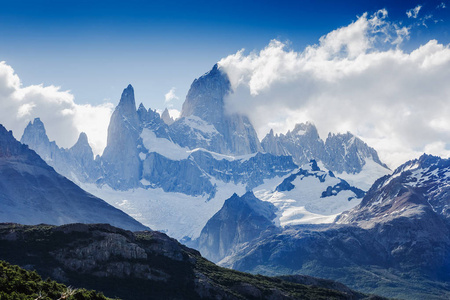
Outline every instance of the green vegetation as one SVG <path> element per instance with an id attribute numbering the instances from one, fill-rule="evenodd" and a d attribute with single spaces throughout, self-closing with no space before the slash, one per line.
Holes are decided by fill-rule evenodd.
<path id="1" fill-rule="evenodd" d="M 17 300 L 21 299 L 40 300 L 104 300 L 108 299 L 101 293 L 94 291 L 90 291 L 83 289 L 75 289 L 56 282 L 49 279 L 44 280 L 34 271 L 28 271 L 17 266 L 9 264 L 3 261 L 0 261 L 0 299 L 5 300 Z"/>

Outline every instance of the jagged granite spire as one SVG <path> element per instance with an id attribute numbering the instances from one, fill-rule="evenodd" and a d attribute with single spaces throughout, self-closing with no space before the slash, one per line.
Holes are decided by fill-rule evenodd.
<path id="1" fill-rule="evenodd" d="M 173 124 L 175 120 L 171 117 L 167 108 L 166 107 L 161 116 L 161 118 L 167 125 L 169 125 Z"/>
<path id="2" fill-rule="evenodd" d="M 63 159 L 64 154 L 54 141 L 50 142 L 49 138 L 48 138 L 44 124 L 39 118 L 35 118 L 33 122 L 30 121 L 25 129 L 20 142 L 27 145 L 43 158 L 48 164 L 55 159 Z M 55 165 L 52 165 L 52 167 L 59 168 Z"/>
<path id="3" fill-rule="evenodd" d="M 339 173 L 345 172 L 351 174 L 360 173 L 366 162 L 366 159 L 371 159 L 376 163 L 388 169 L 388 168 L 379 158 L 376 150 L 370 147 L 360 139 L 349 132 L 342 134 L 329 134 L 325 142 L 325 149 L 327 153 L 327 158 L 324 162 L 327 167 L 328 168 Z"/>
<path id="4" fill-rule="evenodd" d="M 187 117 L 193 115 L 197 116 L 206 121 L 212 124 L 219 123 L 221 122 L 224 115 L 224 98 L 231 90 L 231 85 L 227 75 L 219 69 L 218 65 L 216 63 L 211 70 L 197 79 L 195 79 L 190 88 L 182 107 L 181 117 Z"/>
<path id="5" fill-rule="evenodd" d="M 31 120 L 28 124 L 25 129 L 21 139 L 21 142 L 28 145 L 31 144 L 35 145 L 38 144 L 44 143 L 48 143 L 50 142 L 46 133 L 45 127 L 43 123 L 40 119 L 41 118 L 35 118 L 33 122 Z"/>
<path id="6" fill-rule="evenodd" d="M 245 154 L 254 153 L 262 150 L 257 134 L 248 118 L 244 115 L 238 114 L 226 114 L 224 99 L 232 91 L 230 82 L 227 74 L 222 71 L 217 64 L 211 70 L 199 78 L 194 80 L 183 104 L 181 115 L 181 119 L 193 116 L 198 117 L 207 123 L 213 125 L 215 128 L 223 137 L 225 149 L 215 147 L 208 149 L 217 152 L 240 155 Z M 180 119 L 179 122 L 184 122 Z"/>
<path id="7" fill-rule="evenodd" d="M 69 150 L 75 160 L 79 163 L 80 169 L 92 169 L 94 164 L 94 157 L 92 149 L 89 144 L 87 135 L 83 132 L 81 132 L 77 141 L 74 146 L 72 146 Z"/>
<path id="8" fill-rule="evenodd" d="M 107 184 L 114 188 L 123 189 L 133 188 L 139 182 L 140 172 L 140 160 L 138 156 L 137 144 L 140 132 L 140 127 L 139 116 L 136 109 L 133 86 L 129 85 L 124 89 L 119 103 L 111 117 L 108 129 L 107 145 L 103 154 L 102 159 L 105 171 L 108 175 L 105 180 Z"/>
<path id="9" fill-rule="evenodd" d="M 271 130 L 262 141 L 261 144 L 266 152 L 277 155 L 289 155 L 293 157 L 295 163 L 302 165 L 308 163 L 312 159 L 323 160 L 326 154 L 325 153 L 324 144 L 320 137 L 314 124 L 308 122 L 306 123 L 302 123 L 296 124 L 293 130 L 286 133 L 275 136 Z"/>

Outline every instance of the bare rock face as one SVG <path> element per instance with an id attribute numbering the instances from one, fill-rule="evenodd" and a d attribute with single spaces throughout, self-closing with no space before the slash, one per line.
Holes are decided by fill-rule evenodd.
<path id="1" fill-rule="evenodd" d="M 203 229 L 199 238 L 198 238 L 196 247 L 204 256 L 213 261 L 217 262 L 238 249 L 239 245 L 253 240 L 259 237 L 262 232 L 274 226 L 272 221 L 275 217 L 276 208 L 271 203 L 262 201 L 256 198 L 252 192 L 248 192 L 241 197 L 235 194 L 230 198 L 226 200 L 223 206 L 207 223 Z"/>
<path id="2" fill-rule="evenodd" d="M 223 140 L 225 149 L 212 147 L 206 149 L 220 153 L 240 155 L 245 154 L 254 153 L 262 150 L 257 134 L 249 120 L 246 116 L 237 114 L 226 114 L 225 109 L 224 99 L 231 91 L 231 86 L 227 75 L 221 71 L 216 63 L 212 70 L 195 80 L 192 84 L 182 108 L 181 118 L 174 123 L 181 122 L 183 118 L 194 116 L 198 117 L 207 123 L 213 125 Z"/>
<path id="3" fill-rule="evenodd" d="M 169 125 L 173 124 L 175 120 L 171 117 L 167 108 L 166 108 L 163 112 L 161 116 L 161 119 L 168 125 Z"/>
<path id="4" fill-rule="evenodd" d="M 376 150 L 370 147 L 360 139 L 349 132 L 342 134 L 329 134 L 325 142 L 325 149 L 327 156 L 324 162 L 328 169 L 340 173 L 345 172 L 351 174 L 353 174 L 361 172 L 366 160 L 371 159 L 376 163 L 388 169 L 388 168 L 379 158 Z"/>
<path id="5" fill-rule="evenodd" d="M 107 145 L 102 156 L 104 172 L 108 175 L 104 179 L 105 183 L 109 184 L 113 188 L 124 190 L 137 186 L 140 179 L 140 169 L 141 163 L 137 146 L 140 133 L 140 124 L 135 102 L 133 86 L 129 85 L 123 92 L 120 101 L 113 114 L 108 129 L 108 134 Z"/>
<path id="6" fill-rule="evenodd" d="M 277 155 L 290 155 L 299 166 L 307 163 L 313 159 L 322 162 L 328 170 L 339 173 L 345 172 L 349 174 L 353 174 L 361 172 L 368 159 L 372 160 L 376 163 L 388 170 L 388 168 L 379 158 L 376 150 L 370 147 L 360 139 L 349 132 L 342 134 L 329 134 L 325 142 L 321 139 L 315 126 L 311 123 L 301 123 L 296 125 L 292 131 L 288 131 L 285 135 L 281 134 L 274 135 L 273 130 L 268 133 L 261 143 L 264 151 Z"/>
<path id="7" fill-rule="evenodd" d="M 265 151 L 277 155 L 290 155 L 299 166 L 307 163 L 312 159 L 323 160 L 326 155 L 324 147 L 324 143 L 320 138 L 316 127 L 311 123 L 301 123 L 296 125 L 292 131 L 289 131 L 285 134 L 274 135 L 273 131 L 268 133 L 261 143 Z"/>

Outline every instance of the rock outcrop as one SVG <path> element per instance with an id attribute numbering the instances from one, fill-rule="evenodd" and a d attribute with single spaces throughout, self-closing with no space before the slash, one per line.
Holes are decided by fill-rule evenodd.
<path id="1" fill-rule="evenodd" d="M 342 173 L 355 174 L 361 172 L 368 159 L 373 160 L 374 162 L 388 171 L 388 167 L 381 162 L 376 151 L 365 143 L 360 139 L 349 132 L 345 134 L 329 134 L 325 142 L 321 139 L 315 126 L 311 123 L 301 123 L 296 125 L 292 131 L 288 131 L 285 135 L 281 134 L 274 135 L 273 130 L 270 131 L 261 142 L 264 151 L 277 155 L 290 155 L 299 166 L 309 162 L 312 159 L 322 162 L 327 169 L 337 173 Z"/>
<path id="2" fill-rule="evenodd" d="M 220 135 L 220 139 L 223 139 L 223 148 L 207 147 L 206 149 L 219 153 L 239 155 L 254 153 L 262 150 L 257 134 L 248 118 L 246 116 L 238 114 L 228 114 L 225 110 L 224 98 L 232 91 L 228 76 L 216 64 L 212 70 L 195 80 L 192 84 L 182 108 L 180 119 L 174 123 L 181 122 L 183 118 L 187 118 L 193 116 L 197 117 L 214 127 Z"/>
<path id="3" fill-rule="evenodd" d="M 254 240 L 259 237 L 262 232 L 271 228 L 276 231 L 273 221 L 275 217 L 276 208 L 271 203 L 262 201 L 256 198 L 252 192 L 248 192 L 241 197 L 235 194 L 224 202 L 223 206 L 206 224 L 196 242 L 196 248 L 207 258 L 213 261 L 217 262 L 239 249 L 239 245 Z"/>
<path id="4" fill-rule="evenodd" d="M 141 163 L 137 146 L 140 133 L 140 124 L 135 102 L 133 86 L 129 85 L 123 92 L 119 103 L 111 117 L 111 120 L 108 129 L 107 145 L 103 153 L 101 160 L 102 161 L 103 173 L 108 174 L 103 179 L 105 183 L 116 189 L 125 190 L 135 187 L 139 184 L 141 169 Z"/>

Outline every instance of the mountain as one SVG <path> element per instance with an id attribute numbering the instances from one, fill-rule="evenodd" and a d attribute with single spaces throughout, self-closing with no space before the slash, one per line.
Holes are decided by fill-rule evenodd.
<path id="1" fill-rule="evenodd" d="M 325 150 L 328 155 L 324 163 L 328 169 L 338 173 L 342 173 L 345 172 L 351 174 L 360 173 L 365 165 L 367 159 L 371 160 L 382 167 L 389 169 L 379 158 L 376 150 L 370 147 L 360 139 L 349 132 L 343 134 L 329 134 L 325 142 Z"/>
<path id="2" fill-rule="evenodd" d="M 163 111 L 163 112 L 161 116 L 161 118 L 164 122 L 165 123 L 168 125 L 169 125 L 173 124 L 175 120 L 171 117 L 167 108 Z"/>
<path id="3" fill-rule="evenodd" d="M 282 227 L 301 224 L 309 224 L 332 223 L 336 216 L 344 211 L 352 208 L 360 203 L 365 194 L 364 191 L 351 185 L 347 181 L 335 176 L 333 172 L 320 168 L 315 160 L 311 160 L 310 163 L 304 165 L 279 181 L 274 189 L 268 189 L 260 188 L 255 191 L 255 195 L 260 199 L 271 203 L 277 207 L 277 218 L 275 223 Z"/>
<path id="4" fill-rule="evenodd" d="M 257 134 L 248 118 L 246 116 L 234 113 L 230 114 L 225 111 L 225 97 L 232 92 L 230 82 L 227 74 L 222 71 L 217 64 L 210 71 L 194 81 L 189 90 L 182 108 L 180 119 L 174 123 L 183 122 L 183 118 L 188 118 L 194 116 L 199 118 L 208 124 L 212 125 L 216 131 L 215 134 L 220 141 L 220 147 L 217 147 L 212 144 L 204 148 L 218 153 L 240 155 L 254 153 L 262 150 Z"/>
<path id="5" fill-rule="evenodd" d="M 296 124 L 293 130 L 289 131 L 285 134 L 280 134 L 274 135 L 273 130 L 271 130 L 261 142 L 264 151 L 277 155 L 288 155 L 292 156 L 295 162 L 300 166 L 307 163 L 312 159 L 323 160 L 326 156 L 324 143 L 320 138 L 316 127 L 311 123 L 299 123 L 301 124 Z"/>
<path id="6" fill-rule="evenodd" d="M 126 214 L 80 188 L 75 184 L 57 173 L 53 168 L 49 166 L 34 152 L 14 138 L 11 131 L 7 131 L 4 127 L 0 125 L 0 221 L 5 222 L 16 222 L 24 224 L 35 224 L 44 223 L 58 225 L 77 222 L 88 223 L 108 223 L 131 230 L 142 230 L 147 228 Z"/>
<path id="7" fill-rule="evenodd" d="M 72 180 L 76 182 L 92 182 L 100 177 L 98 162 L 94 160 L 94 156 L 85 133 L 80 133 L 79 139 L 72 148 L 66 149 L 58 147 L 54 141 L 50 142 L 46 132 L 44 124 L 39 118 L 35 118 L 33 122 L 30 121 L 25 129 L 21 139 L 21 143 L 25 144 L 35 151 L 49 164 L 59 173 L 64 175 Z"/>
<path id="8" fill-rule="evenodd" d="M 261 153 L 256 153 L 238 156 L 226 155 L 200 148 L 194 149 L 175 143 L 176 136 L 185 137 L 191 132 L 183 129 L 174 134 L 176 126 L 189 123 L 189 128 L 203 129 L 204 121 L 195 116 L 185 117 L 169 126 L 164 122 L 156 111 L 146 108 L 141 104 L 136 111 L 133 87 L 129 85 L 123 92 L 120 102 L 112 116 L 108 131 L 108 144 L 102 156 L 90 161 L 90 148 L 82 133 L 77 144 L 68 150 L 57 147 L 54 142 L 49 142 L 42 122 L 38 119 L 29 125 L 21 139 L 34 149 L 62 174 L 72 179 L 86 190 L 129 214 L 151 228 L 162 230 L 179 239 L 189 239 L 196 238 L 206 223 L 221 207 L 226 199 L 235 193 L 242 194 L 262 184 L 267 180 L 285 176 L 297 168 L 290 157 Z M 76 171 L 80 161 L 85 161 L 84 169 Z M 210 123 L 206 128 L 214 128 Z M 50 144 L 54 147 L 41 147 Z"/>
<path id="9" fill-rule="evenodd" d="M 346 224 L 356 224 L 364 228 L 369 228 L 378 223 L 385 222 L 404 216 L 409 218 L 418 217 L 429 213 L 435 215 L 435 219 L 447 222 L 450 218 L 450 209 L 448 205 L 450 189 L 448 182 L 450 175 L 450 160 L 424 154 L 418 159 L 409 161 L 397 168 L 392 175 L 383 177 L 377 180 L 369 191 L 363 201 L 349 213 L 343 214 L 336 222 Z"/>
<path id="10" fill-rule="evenodd" d="M 216 262 L 236 251 L 239 245 L 256 239 L 261 233 L 269 228 L 274 227 L 273 221 L 276 216 L 275 214 L 277 210 L 273 204 L 257 199 L 252 192 L 248 192 L 241 197 L 236 194 L 226 200 L 223 206 L 207 223 L 203 229 L 194 247 L 199 250 L 206 258 Z"/>
<path id="11" fill-rule="evenodd" d="M 321 197 L 322 193 L 338 184 L 340 180 L 328 175 L 326 182 L 314 184 L 316 203 L 305 204 L 301 185 L 294 191 L 276 191 L 277 186 L 300 167 L 315 158 L 322 172 L 328 172 L 327 165 L 344 172 L 335 176 L 343 179 L 349 186 L 366 191 L 375 180 L 390 171 L 372 156 L 374 150 L 355 137 L 346 134 L 339 144 L 331 136 L 325 143 L 321 140 L 315 127 L 312 123 L 298 125 L 286 135 L 272 135 L 260 142 L 250 121 L 244 114 L 231 114 L 226 111 L 226 97 L 233 92 L 227 75 L 216 64 L 211 70 L 193 82 L 184 103 L 180 118 L 172 122 L 167 118 L 168 110 L 162 116 L 154 110 L 145 108 L 141 103 L 137 109 L 132 85 L 124 89 L 119 102 L 109 122 L 107 145 L 102 156 L 93 157 L 85 135 L 81 134 L 78 143 L 69 149 L 63 149 L 48 140 L 44 126 L 38 119 L 28 125 L 21 140 L 38 153 L 47 163 L 91 193 L 129 214 L 144 224 L 184 241 L 196 239 L 209 219 L 222 208 L 225 201 L 235 193 L 240 196 L 252 190 L 259 199 L 276 203 L 294 203 L 286 207 L 297 210 L 288 222 L 295 223 L 311 222 L 316 223 L 331 222 L 336 214 L 360 204 L 353 192 L 343 191 L 329 197 Z"/>
<path id="12" fill-rule="evenodd" d="M 389 173 L 390 171 L 386 165 L 381 162 L 376 151 L 365 143 L 360 139 L 349 132 L 345 134 L 329 134 L 325 142 L 321 139 L 315 126 L 311 123 L 301 123 L 295 125 L 294 129 L 285 134 L 280 134 L 274 135 L 273 129 L 268 133 L 261 142 L 264 151 L 277 155 L 285 155 L 292 156 L 295 163 L 300 166 L 307 163 L 313 159 L 321 163 L 327 169 L 350 181 L 354 185 L 362 189 L 368 189 L 376 179 Z"/>
<path id="13" fill-rule="evenodd" d="M 447 299 L 450 295 L 450 229 L 448 216 L 450 160 L 423 154 L 419 159 L 408 162 L 401 166 L 391 175 L 383 177 L 376 181 L 358 206 L 338 217 L 335 224 L 326 226 L 298 226 L 286 227 L 282 232 L 258 238 L 224 261 L 223 265 L 243 271 L 274 275 L 281 274 L 306 274 L 340 281 L 355 289 L 379 294 L 390 297 L 410 299 Z"/>
<path id="14" fill-rule="evenodd" d="M 41 274 L 74 286 L 83 286 L 101 291 L 108 297 L 119 297 L 125 300 L 156 299 L 382 299 L 377 297 L 355 292 L 338 283 L 304 276 L 280 278 L 274 278 L 243 273 L 218 267 L 201 257 L 198 252 L 183 245 L 161 233 L 153 231 L 132 232 L 123 230 L 104 224 L 73 224 L 56 227 L 47 225 L 27 226 L 12 224 L 0 224 L 0 258 L 19 265 L 34 269 Z"/>
<path id="15" fill-rule="evenodd" d="M 256 189 L 255 193 L 249 192 L 240 197 L 236 194 L 226 200 L 221 209 L 210 219 L 202 230 L 200 236 L 190 245 L 202 252 L 205 257 L 215 262 L 219 262 L 229 256 L 239 252 L 241 247 L 245 247 L 247 243 L 251 243 L 262 235 L 267 236 L 281 232 L 285 227 L 301 224 L 311 224 L 332 223 L 336 216 L 346 209 L 352 208 L 359 204 L 365 192 L 348 184 L 345 180 L 338 178 L 330 171 L 321 170 L 318 166 L 316 161 L 312 160 L 309 164 L 303 166 L 286 177 L 272 190 Z M 257 198 L 255 194 L 259 196 L 263 201 Z"/>
<path id="16" fill-rule="evenodd" d="M 104 182 L 115 188 L 122 190 L 135 187 L 140 179 L 140 167 L 141 163 L 136 145 L 138 141 L 140 133 L 140 124 L 135 102 L 133 86 L 129 85 L 123 92 L 119 103 L 112 115 L 108 129 L 107 145 L 103 152 L 102 159 L 103 172 L 108 175 L 104 177 Z"/>

